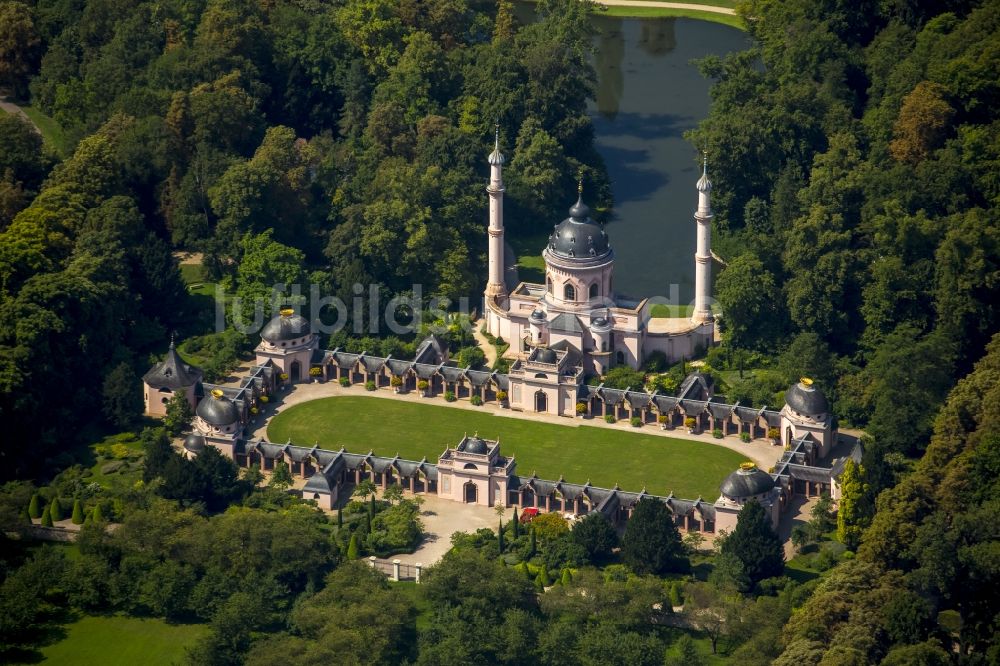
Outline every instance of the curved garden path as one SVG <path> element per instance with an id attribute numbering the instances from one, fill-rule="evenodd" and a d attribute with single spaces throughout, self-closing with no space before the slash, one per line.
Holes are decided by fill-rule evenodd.
<path id="1" fill-rule="evenodd" d="M 36 125 L 20 106 L 8 100 L 8 97 L 0 97 L 0 109 L 12 115 L 15 115 L 20 117 L 29 123 L 34 129 L 37 134 L 42 135 L 40 128 Z"/>
<path id="2" fill-rule="evenodd" d="M 734 9 L 726 7 L 688 3 L 672 2 L 652 0 L 598 0 L 599 4 L 607 6 L 614 6 L 644 8 L 653 8 L 676 9 L 691 10 L 735 16 L 736 13 Z"/>

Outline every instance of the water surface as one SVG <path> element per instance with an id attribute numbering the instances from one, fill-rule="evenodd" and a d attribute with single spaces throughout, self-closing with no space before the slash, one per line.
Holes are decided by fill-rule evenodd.
<path id="1" fill-rule="evenodd" d="M 682 135 L 709 114 L 709 81 L 703 78 L 691 60 L 744 49 L 749 45 L 745 33 L 725 25 L 690 19 L 618 18 L 595 15 L 597 53 L 595 63 L 598 79 L 597 100 L 589 106 L 596 132 L 596 148 L 605 160 L 615 197 L 614 220 L 607 227 L 616 253 L 615 290 L 634 296 L 670 296 L 669 285 L 678 283 L 681 301 L 687 303 L 693 296 L 695 225 L 692 217 L 698 201 L 695 183 L 699 176 L 699 155 Z"/>

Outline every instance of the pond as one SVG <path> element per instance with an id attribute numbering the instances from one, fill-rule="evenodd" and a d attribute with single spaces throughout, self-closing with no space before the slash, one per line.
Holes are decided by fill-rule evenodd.
<path id="1" fill-rule="evenodd" d="M 615 202 L 613 221 L 607 226 L 616 254 L 615 280 L 618 291 L 635 296 L 670 296 L 670 284 L 679 284 L 679 296 L 686 304 L 693 296 L 695 229 L 693 214 L 697 204 L 696 182 L 699 176 L 699 155 L 682 136 L 708 114 L 710 82 L 702 77 L 692 61 L 713 54 L 721 55 L 746 48 L 750 44 L 745 33 L 726 25 L 690 19 L 593 17 L 598 30 L 596 64 L 598 79 L 597 100 L 589 106 L 596 131 L 596 146 L 605 161 L 612 183 Z"/>
<path id="2" fill-rule="evenodd" d="M 683 18 L 625 18 L 594 15 L 596 56 L 597 94 L 589 109 L 595 127 L 596 147 L 604 160 L 612 185 L 615 204 L 608 230 L 616 254 L 615 285 L 619 293 L 634 297 L 672 297 L 671 285 L 676 285 L 681 304 L 693 299 L 695 228 L 693 214 L 697 204 L 696 182 L 699 176 L 699 154 L 682 136 L 708 114 L 710 82 L 702 77 L 693 61 L 711 54 L 722 55 L 749 47 L 747 34 L 723 24 Z M 542 265 L 533 241 L 527 248 L 527 239 L 511 239 L 518 247 L 523 279 L 540 280 Z M 530 6 L 518 5 L 523 19 L 531 20 Z"/>

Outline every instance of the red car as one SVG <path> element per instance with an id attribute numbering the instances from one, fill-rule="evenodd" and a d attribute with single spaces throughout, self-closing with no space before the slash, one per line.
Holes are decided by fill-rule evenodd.
<path id="1" fill-rule="evenodd" d="M 530 523 L 533 518 L 540 514 L 537 508 L 532 507 L 530 508 L 525 508 L 522 512 L 519 518 L 519 522 L 523 524 Z"/>

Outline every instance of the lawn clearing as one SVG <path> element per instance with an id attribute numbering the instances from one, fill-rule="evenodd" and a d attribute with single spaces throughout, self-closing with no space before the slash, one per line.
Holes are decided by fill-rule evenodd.
<path id="1" fill-rule="evenodd" d="M 209 629 L 206 625 L 173 625 L 159 619 L 118 616 L 87 616 L 66 627 L 67 637 L 61 641 L 41 650 L 46 663 L 55 665 L 64 664 L 76 666 L 119 664 L 139 664 L 151 666 L 178 664 L 184 661 L 184 651 Z"/>
<path id="2" fill-rule="evenodd" d="M 466 433 L 501 441 L 503 455 L 517 457 L 517 472 L 522 478 L 536 472 L 540 478 L 556 480 L 561 474 L 567 482 L 584 483 L 589 479 L 594 486 L 611 487 L 617 482 L 623 490 L 638 491 L 645 487 L 649 493 L 665 495 L 672 490 L 677 497 L 692 499 L 700 496 L 712 502 L 718 495 L 719 484 L 746 458 L 734 451 L 708 443 L 582 425 L 575 427 L 493 415 L 493 413 L 362 396 L 342 396 L 314 400 L 285 408 L 271 420 L 267 430 L 269 441 L 335 449 L 343 447 L 352 452 L 392 456 L 398 453 L 402 458 L 435 462 L 446 447 L 456 445 Z"/>

